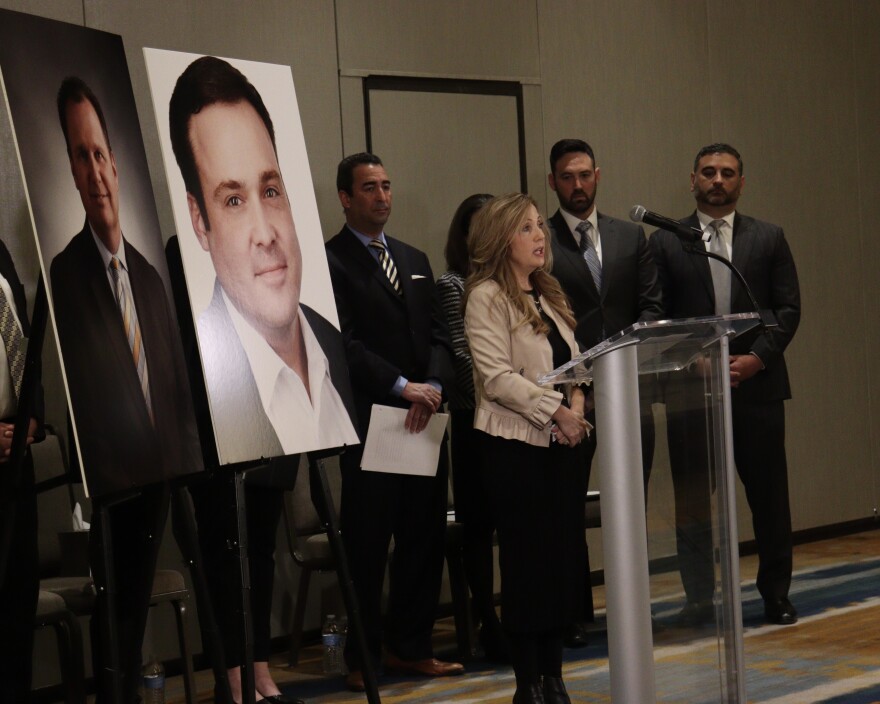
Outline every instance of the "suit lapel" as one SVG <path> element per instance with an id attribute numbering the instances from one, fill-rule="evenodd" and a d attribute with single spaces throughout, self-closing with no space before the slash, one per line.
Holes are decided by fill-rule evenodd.
<path id="1" fill-rule="evenodd" d="M 608 289 L 608 285 L 613 279 L 620 253 L 620 239 L 617 235 L 617 228 L 614 219 L 597 212 L 598 217 L 597 221 L 602 254 L 602 289 L 600 297 L 604 301 Z"/>
<path id="2" fill-rule="evenodd" d="M 713 310 L 715 306 L 714 286 L 708 258 L 701 255 L 682 252 L 690 261 L 692 266 L 694 266 L 711 302 Z M 700 230 L 702 229 L 696 213 L 694 213 L 684 220 L 683 224 Z M 695 248 L 706 248 L 702 241 L 695 242 Z"/>
<path id="3" fill-rule="evenodd" d="M 577 274 L 576 278 L 582 289 L 582 295 L 571 295 L 572 298 L 582 298 L 586 296 L 598 302 L 600 299 L 600 295 L 595 286 L 588 266 L 580 250 L 578 243 L 561 213 L 557 211 L 551 219 L 553 227 L 553 236 L 557 238 L 558 246 L 556 251 L 562 254 L 563 262 L 554 262 L 554 267 L 572 268 Z"/>
<path id="4" fill-rule="evenodd" d="M 412 283 L 412 269 L 400 243 L 386 235 L 386 245 L 396 267 L 403 296 L 397 293 L 380 265 L 376 263 L 378 274 L 386 290 L 399 304 L 403 305 L 413 298 Z"/>
<path id="5" fill-rule="evenodd" d="M 752 226 L 753 222 L 751 218 L 745 217 L 735 213 L 733 227 L 732 255 L 731 262 L 736 269 L 743 274 L 750 259 L 755 242 L 754 232 Z M 732 277 L 731 304 L 731 311 L 735 310 L 734 303 L 740 295 L 744 293 L 742 286 L 735 275 Z M 746 309 L 751 311 L 751 302 L 747 303 Z"/>
<path id="6" fill-rule="evenodd" d="M 343 231 L 348 235 L 344 240 L 349 258 L 371 276 L 385 289 L 389 296 L 402 305 L 401 297 L 394 289 L 384 272 L 379 263 L 353 232 L 346 226 Z M 397 255 L 391 239 L 386 236 L 389 251 L 398 270 L 399 279 L 405 296 L 406 292 L 405 280 L 400 261 L 403 257 Z M 409 278 L 407 274 L 406 281 Z"/>

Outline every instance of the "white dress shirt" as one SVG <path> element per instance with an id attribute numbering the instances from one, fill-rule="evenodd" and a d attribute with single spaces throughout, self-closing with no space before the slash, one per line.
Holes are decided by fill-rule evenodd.
<path id="1" fill-rule="evenodd" d="M 300 309 L 297 313 L 306 349 L 309 389 L 309 393 L 298 375 L 284 362 L 259 333 L 246 322 L 223 290 L 223 298 L 247 357 L 259 392 L 262 405 L 274 429 L 285 454 L 291 454 L 360 443 L 348 412 L 331 379 L 329 361 Z"/>

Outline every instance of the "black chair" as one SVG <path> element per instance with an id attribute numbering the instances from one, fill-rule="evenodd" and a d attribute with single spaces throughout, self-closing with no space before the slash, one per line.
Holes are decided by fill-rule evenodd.
<path id="1" fill-rule="evenodd" d="M 297 664 L 301 646 L 305 613 L 312 574 L 335 571 L 335 562 L 329 542 L 311 498 L 308 470 L 299 471 L 294 490 L 286 492 L 284 504 L 284 518 L 290 553 L 300 570 L 296 599 L 289 641 L 288 664 L 293 667 Z M 473 643 L 473 626 L 468 605 L 468 590 L 464 574 L 462 551 L 462 525 L 453 521 L 451 511 L 446 532 L 446 557 L 453 607 L 458 653 L 461 658 L 468 659 L 472 653 Z M 338 507 L 341 493 L 341 477 L 338 470 L 330 469 L 327 476 L 334 503 Z M 389 554 L 393 551 L 393 542 Z"/>
<path id="2" fill-rule="evenodd" d="M 59 661 L 65 693 L 65 701 L 69 704 L 85 704 L 83 640 L 78 618 L 66 605 L 63 598 L 51 592 L 40 590 L 34 625 L 36 630 L 51 626 L 56 633 Z"/>
<path id="3" fill-rule="evenodd" d="M 57 435 L 48 434 L 43 442 L 32 445 L 38 496 L 41 604 L 45 600 L 47 609 L 58 607 L 58 597 L 73 617 L 91 616 L 94 611 L 96 593 L 88 564 L 88 532 L 72 530 L 73 492 L 67 480 L 66 456 Z M 185 603 L 189 597 L 182 574 L 175 570 L 157 570 L 154 580 L 150 606 L 169 602 L 174 609 L 177 625 L 180 654 L 184 670 L 184 685 L 187 704 L 195 704 L 197 698 L 191 652 L 187 637 Z M 69 651 L 71 658 L 79 657 L 79 662 L 66 665 L 62 662 L 62 671 L 83 671 L 82 648 L 81 644 L 77 652 L 72 646 Z M 54 611 L 57 618 L 62 619 L 58 624 L 69 628 L 69 618 L 66 622 Z"/>

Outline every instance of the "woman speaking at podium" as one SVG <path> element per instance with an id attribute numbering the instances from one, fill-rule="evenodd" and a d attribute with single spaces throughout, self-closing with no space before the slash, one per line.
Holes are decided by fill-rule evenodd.
<path id="1" fill-rule="evenodd" d="M 580 471 L 583 459 L 577 447 L 591 429 L 583 416 L 584 394 L 579 387 L 556 388 L 537 385 L 536 378 L 570 360 L 578 351 L 573 332 L 575 321 L 559 283 L 548 272 L 552 264 L 549 235 L 532 197 L 524 194 L 512 194 L 491 199 L 473 218 L 469 240 L 470 268 L 465 294 L 465 326 L 473 361 L 477 405 L 475 419 L 483 472 L 498 533 L 502 591 L 502 624 L 506 634 L 517 683 L 513 704 L 569 704 L 561 674 L 562 634 L 569 601 L 574 597 L 565 586 L 571 582 L 566 563 L 566 511 L 573 510 L 564 493 L 565 473 Z"/>

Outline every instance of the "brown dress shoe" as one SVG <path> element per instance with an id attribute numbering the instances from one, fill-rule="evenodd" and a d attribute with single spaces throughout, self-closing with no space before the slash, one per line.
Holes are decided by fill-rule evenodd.
<path id="1" fill-rule="evenodd" d="M 366 688 L 365 685 L 362 671 L 358 670 L 352 670 L 345 678 L 346 687 L 351 691 L 356 692 L 364 692 Z"/>
<path id="2" fill-rule="evenodd" d="M 389 654 L 386 661 L 386 668 L 388 671 L 434 677 L 457 675 L 464 673 L 464 666 L 459 663 L 441 661 L 435 658 L 430 658 L 419 660 L 409 661 L 400 659 L 396 656 Z"/>

